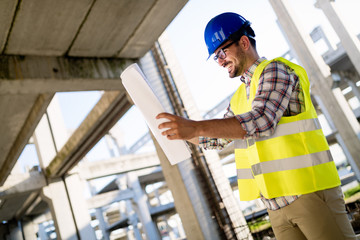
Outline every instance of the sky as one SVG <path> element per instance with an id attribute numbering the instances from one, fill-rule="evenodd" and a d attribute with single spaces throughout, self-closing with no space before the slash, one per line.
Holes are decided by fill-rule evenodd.
<path id="1" fill-rule="evenodd" d="M 230 11 L 238 13 L 251 22 L 256 35 L 258 54 L 269 59 L 282 55 L 290 49 L 276 22 L 276 16 L 268 0 L 190 0 L 166 30 L 187 82 L 197 105 L 201 112 L 204 113 L 212 108 L 225 98 L 236 90 L 240 83 L 238 78 L 230 79 L 226 70 L 219 67 L 212 59 L 206 60 L 208 55 L 203 38 L 204 30 L 207 23 L 211 18 L 221 13 Z M 82 121 L 100 98 L 101 92 L 93 91 L 91 92 L 83 92 L 61 93 L 57 94 L 67 129 L 74 129 L 79 126 Z M 316 26 L 321 25 L 334 46 L 339 40 L 331 26 L 321 10 L 314 7 L 315 0 L 288 0 L 301 22 L 305 31 L 310 33 Z M 124 130 L 125 146 L 129 147 L 147 131 L 147 127 L 145 123 L 137 109 L 133 108 L 120 120 L 119 124 Z M 360 5 L 360 0 L 336 0 L 335 5 L 338 9 L 345 24 L 355 33 L 360 34 L 360 16 L 358 12 Z M 88 155 L 89 160 L 96 160 L 109 156 L 104 154 L 103 149 L 106 142 L 102 141 Z M 29 152 L 25 156 L 36 154 L 34 146 L 24 150 Z M 137 131 L 127 126 L 137 126 Z"/>

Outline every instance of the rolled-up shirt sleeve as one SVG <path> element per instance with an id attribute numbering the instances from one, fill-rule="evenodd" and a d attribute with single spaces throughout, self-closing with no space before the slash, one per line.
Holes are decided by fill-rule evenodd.
<path id="1" fill-rule="evenodd" d="M 213 150 L 215 149 L 220 150 L 226 147 L 232 141 L 231 139 L 215 138 L 203 137 L 199 137 L 199 146 L 207 150 Z"/>
<path id="2" fill-rule="evenodd" d="M 203 137 L 199 137 L 199 146 L 207 150 L 211 150 L 215 149 L 220 150 L 224 148 L 230 143 L 233 141 L 232 139 L 216 138 Z M 224 118 L 234 117 L 235 116 L 233 112 L 231 111 L 230 106 L 227 109 L 226 113 L 224 114 Z"/>

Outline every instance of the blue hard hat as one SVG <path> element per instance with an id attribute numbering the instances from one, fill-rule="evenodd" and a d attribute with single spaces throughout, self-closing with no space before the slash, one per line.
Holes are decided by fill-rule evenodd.
<path id="1" fill-rule="evenodd" d="M 250 26 L 250 22 L 240 15 L 235 13 L 230 12 L 226 12 L 216 16 L 209 21 L 205 29 L 204 36 L 209 55 L 209 58 L 213 54 L 215 50 L 232 36 L 235 34 L 245 35 L 249 35 L 245 30 Z M 255 35 L 251 29 L 252 33 L 250 36 L 254 37 Z"/>

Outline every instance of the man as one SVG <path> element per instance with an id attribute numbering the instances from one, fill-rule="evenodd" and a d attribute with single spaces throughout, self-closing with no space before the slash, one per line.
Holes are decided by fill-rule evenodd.
<path id="1" fill-rule="evenodd" d="M 221 149 L 233 140 L 235 147 L 235 154 L 240 200 L 252 200 L 260 197 L 267 208 L 274 233 L 278 240 L 317 239 L 322 240 L 356 239 L 351 225 L 347 217 L 338 174 L 330 153 L 328 144 L 319 124 L 310 96 L 309 83 L 305 70 L 301 67 L 282 58 L 273 59 L 269 61 L 264 58 L 260 58 L 256 50 L 255 33 L 246 19 L 235 13 L 223 13 L 210 20 L 205 29 L 205 40 L 210 57 L 214 53 L 214 58 L 221 67 L 227 68 L 230 78 L 240 77 L 242 83 L 231 99 L 229 108 L 223 119 L 196 121 L 183 118 L 167 113 L 160 113 L 157 117 L 169 120 L 159 125 L 159 129 L 163 129 L 162 133 L 169 139 L 183 139 L 207 149 Z"/>

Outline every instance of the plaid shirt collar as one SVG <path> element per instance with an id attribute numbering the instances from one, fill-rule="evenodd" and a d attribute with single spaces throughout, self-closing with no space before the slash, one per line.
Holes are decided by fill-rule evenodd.
<path id="1" fill-rule="evenodd" d="M 265 59 L 267 58 L 263 57 L 258 59 L 242 74 L 244 75 L 241 75 L 240 80 L 244 83 L 248 85 L 249 85 L 252 77 L 254 73 L 256 68 L 262 61 L 267 60 Z"/>

